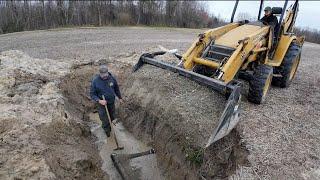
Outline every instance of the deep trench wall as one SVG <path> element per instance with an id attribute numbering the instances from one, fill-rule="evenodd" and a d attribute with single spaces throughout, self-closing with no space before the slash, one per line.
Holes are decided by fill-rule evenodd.
<path id="1" fill-rule="evenodd" d="M 45 153 L 46 159 L 47 164 L 49 165 L 51 170 L 55 175 L 57 179 L 84 179 L 82 180 L 91 179 L 108 179 L 106 175 L 100 170 L 101 164 L 100 159 L 92 142 L 91 138 L 90 133 L 85 125 L 78 123 L 73 122 L 66 124 L 61 120 L 57 120 L 57 121 L 49 125 L 38 127 L 38 131 L 40 132 L 42 142 L 46 144 L 48 148 Z"/>
<path id="2" fill-rule="evenodd" d="M 102 164 L 101 160 L 94 144 L 94 137 L 91 135 L 89 126 L 86 122 L 87 118 L 86 113 L 88 109 L 92 109 L 93 106 L 86 95 L 86 91 L 82 92 L 88 83 L 86 75 L 91 75 L 93 68 L 80 68 L 78 67 L 73 67 L 70 73 L 61 79 L 59 87 L 64 97 L 64 109 L 65 107 L 64 118 L 68 119 L 67 123 L 59 122 L 41 128 L 43 139 L 46 144 L 52 148 L 47 154 L 47 160 L 53 170 L 59 179 L 108 179 L 107 175 L 103 173 L 100 168 Z M 68 144 L 69 146 L 60 149 L 58 144 Z M 74 149 L 81 149 L 81 151 L 77 151 Z M 81 169 L 80 173 L 77 169 Z M 88 143 L 92 146 L 87 146 Z"/>
<path id="3" fill-rule="evenodd" d="M 125 64 L 114 63 L 105 61 L 103 62 L 92 63 L 78 65 L 71 68 L 71 72 L 61 80 L 59 86 L 65 99 L 65 103 L 66 111 L 64 117 L 73 118 L 71 126 L 66 127 L 60 124 L 56 124 L 47 128 L 43 129 L 44 133 L 43 134 L 50 137 L 45 138 L 52 144 L 67 140 L 63 139 L 75 134 L 75 135 L 84 140 L 73 142 L 68 142 L 72 144 L 77 144 L 83 151 L 87 152 L 87 151 L 96 153 L 96 155 L 89 158 L 99 162 L 100 158 L 98 158 L 99 154 L 96 149 L 91 149 L 80 145 L 85 139 L 87 143 L 92 144 L 92 148 L 96 148 L 93 142 L 95 142 L 89 128 L 89 113 L 96 111 L 95 103 L 91 101 L 89 91 L 90 93 L 90 87 L 93 76 L 98 73 L 99 64 L 104 63 L 108 65 L 109 70 L 114 76 L 118 78 L 121 84 L 123 78 L 122 75 L 125 68 Z M 89 161 L 78 161 L 75 166 L 82 167 L 84 173 L 78 174 L 73 178 L 88 179 L 101 179 L 102 177 L 100 173 L 101 162 L 97 165 Z M 65 155 L 67 154 L 75 154 L 71 147 L 60 154 L 55 153 L 51 153 L 58 157 L 48 156 L 52 161 L 50 162 L 52 167 L 57 168 L 54 170 L 58 173 L 63 171 L 61 167 L 72 171 L 72 167 L 65 165 L 68 160 Z M 53 133 L 48 135 L 49 129 L 55 129 Z M 68 136 L 62 136 L 61 131 L 66 132 Z M 104 175 L 103 179 L 108 179 L 107 175 Z M 79 154 L 79 156 L 88 156 L 85 154 Z M 98 176 L 92 176 L 96 172 Z M 73 133 L 75 128 L 78 132 Z M 59 177 L 65 179 L 64 175 Z M 89 172 L 92 171 L 91 174 L 84 172 Z M 91 141 L 89 141 L 91 137 Z"/>
<path id="4" fill-rule="evenodd" d="M 86 92 L 82 92 L 83 88 L 87 86 L 86 75 L 90 75 L 92 71 L 91 68 L 86 69 L 73 67 L 70 73 L 60 79 L 59 88 L 64 98 L 64 102 L 61 106 L 62 112 L 61 119 L 57 119 L 51 124 L 39 126 L 38 130 L 40 133 L 42 141 L 48 146 L 48 150 L 46 152 L 46 160 L 52 170 L 58 179 L 108 179 L 108 177 L 101 169 L 102 163 L 97 150 L 93 142 L 95 141 L 90 131 L 90 128 L 86 122 L 87 118 L 86 113 L 88 109 L 92 109 L 93 107 L 92 103 L 87 99 Z"/>
<path id="5" fill-rule="evenodd" d="M 102 63 L 107 65 L 109 70 L 114 76 L 118 81 L 121 85 L 125 77 L 125 73 L 128 68 L 127 64 L 116 62 L 118 61 L 110 61 L 102 60 L 104 61 L 93 62 L 76 66 L 73 67 L 70 74 L 60 83 L 60 87 L 64 96 L 68 100 L 67 102 L 69 105 L 71 112 L 76 112 L 75 114 L 82 117 L 83 119 L 88 120 L 88 113 L 93 112 L 91 111 L 96 111 L 95 102 L 91 101 L 90 94 L 90 87 L 92 79 L 98 72 L 99 66 Z"/>
<path id="6" fill-rule="evenodd" d="M 216 106 L 226 101 L 224 97 L 213 93 L 207 88 L 171 72 L 167 71 L 147 65 L 144 65 L 141 69 L 134 73 L 127 75 L 127 78 L 122 86 L 122 90 L 126 97 L 126 103 L 122 104 L 119 110 L 120 119 L 123 121 L 125 126 L 137 137 L 156 149 L 159 162 L 164 174 L 170 179 L 197 179 L 202 176 L 208 179 L 225 178 L 232 174 L 238 165 L 247 163 L 247 152 L 240 143 L 240 137 L 236 130 L 204 151 L 201 149 L 208 139 L 217 122 L 213 119 L 222 113 L 224 106 Z"/>

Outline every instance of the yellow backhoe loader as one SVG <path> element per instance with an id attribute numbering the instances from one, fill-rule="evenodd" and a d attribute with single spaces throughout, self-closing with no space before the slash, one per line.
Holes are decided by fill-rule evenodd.
<path id="1" fill-rule="evenodd" d="M 238 22 L 233 22 L 234 17 L 239 1 L 237 0 L 232 13 L 231 22 L 224 26 L 209 30 L 199 35 L 199 37 L 185 53 L 181 55 L 174 53 L 177 58 L 181 60 L 178 65 L 172 65 L 156 59 L 154 57 L 168 53 L 164 51 L 143 54 L 134 68 L 135 72 L 146 63 L 168 70 L 178 73 L 181 75 L 203 84 L 225 95 L 228 99 L 224 110 L 219 120 L 218 126 L 214 129 L 206 147 L 225 136 L 233 129 L 239 120 L 239 108 L 241 83 L 237 79 L 242 78 L 249 81 L 248 101 L 258 104 L 263 103 L 271 83 L 281 87 L 288 87 L 295 75 L 299 64 L 301 51 L 304 41 L 304 37 L 298 37 L 293 33 L 293 29 L 298 12 L 299 4 L 297 0 L 288 8 L 288 0 L 284 1 L 283 7 L 272 7 L 272 13 L 278 18 L 279 26 L 273 27 L 260 21 L 260 15 L 262 11 L 264 1 L 260 0 L 260 7 L 257 21 L 251 22 L 245 20 Z"/>

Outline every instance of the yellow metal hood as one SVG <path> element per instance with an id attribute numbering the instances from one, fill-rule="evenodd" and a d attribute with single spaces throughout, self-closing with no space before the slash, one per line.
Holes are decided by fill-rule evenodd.
<path id="1" fill-rule="evenodd" d="M 254 33 L 260 29 L 262 28 L 258 26 L 245 24 L 245 25 L 240 26 L 231 30 L 215 40 L 215 44 L 229 47 L 236 48 L 238 44 L 238 41 Z"/>

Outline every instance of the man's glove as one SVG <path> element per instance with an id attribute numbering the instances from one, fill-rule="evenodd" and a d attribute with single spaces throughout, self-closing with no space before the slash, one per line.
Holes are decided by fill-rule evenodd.
<path id="1" fill-rule="evenodd" d="M 99 104 L 100 104 L 104 106 L 108 103 L 107 102 L 106 100 L 98 100 Z"/>

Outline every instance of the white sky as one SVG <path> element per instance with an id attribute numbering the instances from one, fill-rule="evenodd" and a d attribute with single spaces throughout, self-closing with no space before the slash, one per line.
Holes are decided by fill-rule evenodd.
<path id="1" fill-rule="evenodd" d="M 296 26 L 303 27 L 307 27 L 320 30 L 320 1 L 305 1 L 301 0 L 303 1 L 299 1 L 299 10 L 297 19 Z M 215 15 L 220 16 L 220 18 L 230 21 L 230 19 L 235 2 L 236 1 L 207 1 L 207 5 L 208 10 Z M 260 2 L 258 1 L 242 1 L 240 0 L 238 6 L 237 11 L 235 17 L 236 19 L 238 12 L 247 13 L 256 18 L 258 14 Z M 269 6 L 273 7 L 276 6 L 282 7 L 285 1 L 264 1 L 264 7 Z M 295 2 L 293 1 L 289 1 L 287 8 Z M 263 17 L 263 11 L 261 15 Z"/>

